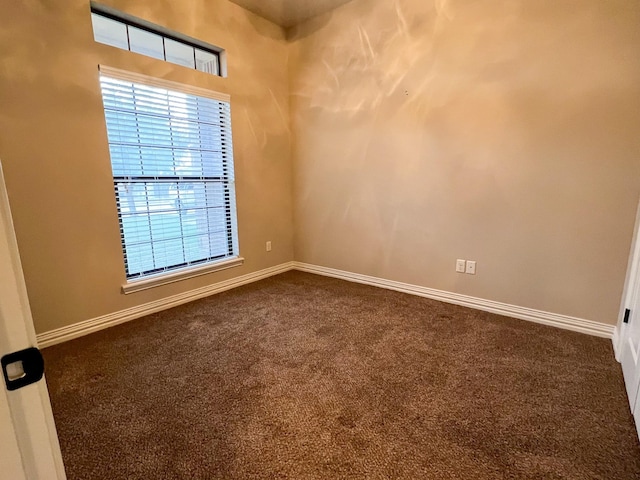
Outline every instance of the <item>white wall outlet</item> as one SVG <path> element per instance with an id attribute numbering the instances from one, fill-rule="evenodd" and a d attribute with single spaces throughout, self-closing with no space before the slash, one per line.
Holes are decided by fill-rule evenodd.
<path id="1" fill-rule="evenodd" d="M 465 271 L 465 260 L 461 259 L 457 259 L 456 264 L 456 272 L 460 273 L 464 273 Z"/>
<path id="2" fill-rule="evenodd" d="M 466 264 L 466 273 L 469 274 L 475 275 L 476 273 L 476 261 L 467 261 Z"/>
<path id="3" fill-rule="evenodd" d="M 267 241 L 266 244 L 266 251 L 269 252 L 272 250 L 272 243 L 271 241 Z"/>

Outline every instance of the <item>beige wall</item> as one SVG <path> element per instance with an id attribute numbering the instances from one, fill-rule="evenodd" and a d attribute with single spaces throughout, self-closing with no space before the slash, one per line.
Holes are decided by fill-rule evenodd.
<path id="1" fill-rule="evenodd" d="M 608 323 L 615 323 L 640 187 L 640 4 L 634 0 L 509 0 L 357 0 L 289 32 L 289 45 L 282 29 L 225 0 L 151 1 L 105 0 L 105 4 L 227 49 L 229 78 L 221 79 L 93 42 L 88 0 L 2 1 L 4 14 L 0 20 L 0 147 L 36 329 L 43 332 L 292 260 L 297 260 Z M 241 254 L 246 258 L 245 266 L 125 296 L 119 290 L 125 281 L 97 70 L 101 64 L 231 93 Z M 456 257 L 478 261 L 477 276 L 455 274 Z M 273 241 L 273 252 L 264 252 L 266 240 Z"/>
<path id="2" fill-rule="evenodd" d="M 616 322 L 640 188 L 640 4 L 635 0 L 356 0 L 291 32 L 290 80 L 293 135 L 295 254 L 296 260 L 612 324 Z M 477 260 L 477 276 L 456 274 L 455 258 Z"/>
<path id="3" fill-rule="evenodd" d="M 88 0 L 2 0 L 0 22 L 0 158 L 3 163 L 32 310 L 37 332 L 47 331 L 292 260 L 291 172 L 286 39 L 283 30 L 225 0 L 139 1 L 103 1 L 106 5 L 227 49 L 229 78 L 222 79 L 93 42 Z M 125 296 L 119 292 L 125 278 L 98 76 L 98 63 L 229 93 L 232 99 L 240 252 L 246 259 L 244 266 Z M 273 252 L 265 252 L 265 241 L 273 241 Z"/>

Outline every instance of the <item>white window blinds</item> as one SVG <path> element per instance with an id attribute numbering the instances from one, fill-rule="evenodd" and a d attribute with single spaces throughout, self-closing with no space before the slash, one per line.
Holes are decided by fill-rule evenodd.
<path id="1" fill-rule="evenodd" d="M 159 86 L 165 82 L 153 79 L 141 84 L 139 76 L 101 67 L 100 76 L 115 189 L 127 278 L 134 279 L 227 259 L 238 256 L 230 111 L 229 101 L 223 101 L 224 95 L 207 92 L 208 97 L 193 94 L 191 88 L 180 91 Z"/>

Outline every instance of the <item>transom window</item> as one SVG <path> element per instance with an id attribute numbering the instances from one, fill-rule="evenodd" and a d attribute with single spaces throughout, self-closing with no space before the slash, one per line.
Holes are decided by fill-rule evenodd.
<path id="1" fill-rule="evenodd" d="M 238 257 L 232 144 L 229 100 L 225 95 L 203 90 L 194 94 L 191 86 L 181 90 L 179 85 L 143 76 L 102 67 L 100 77 L 115 190 L 127 278 L 132 280 L 224 261 Z"/>
<path id="2" fill-rule="evenodd" d="M 215 47 L 148 22 L 97 4 L 91 4 L 91 15 L 95 42 L 101 43 L 197 70 L 215 75 L 221 75 L 220 60 L 220 53 Z"/>

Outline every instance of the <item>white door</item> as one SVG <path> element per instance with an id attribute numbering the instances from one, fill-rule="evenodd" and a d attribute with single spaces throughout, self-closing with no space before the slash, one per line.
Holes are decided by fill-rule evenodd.
<path id="1" fill-rule="evenodd" d="M 624 326 L 620 357 L 626 387 L 632 411 L 637 411 L 636 405 L 640 382 L 640 281 L 639 277 L 634 283 L 634 288 L 632 292 L 631 301 L 629 305 L 629 311 L 626 317 L 628 321 Z M 640 276 L 640 270 L 635 274 Z"/>
<path id="2" fill-rule="evenodd" d="M 640 202 L 636 214 L 636 221 L 625 282 L 618 323 L 615 330 L 613 341 L 616 359 L 621 362 L 626 389 L 632 411 L 639 434 L 640 434 Z"/>
<path id="3" fill-rule="evenodd" d="M 637 429 L 640 435 L 640 203 L 636 215 L 636 222 L 623 298 L 620 311 L 620 319 L 616 328 L 618 338 L 614 340 L 614 347 L 616 351 L 616 357 L 621 363 L 627 393 Z"/>
<path id="4" fill-rule="evenodd" d="M 7 388 L 4 375 L 0 373 L 0 477 L 14 480 L 62 480 L 66 479 L 46 385 L 44 379 L 11 392 Z M 1 163 L 0 164 L 0 357 L 37 345 L 36 338 L 31 315 L 8 202 Z M 17 378 L 20 373 L 19 364 L 13 364 L 17 369 L 11 372 Z"/>
<path id="5" fill-rule="evenodd" d="M 636 397 L 635 406 L 632 411 L 635 422 L 636 427 L 639 434 L 640 436 L 640 386 L 639 384 L 638 394 L 637 392 Z"/>

